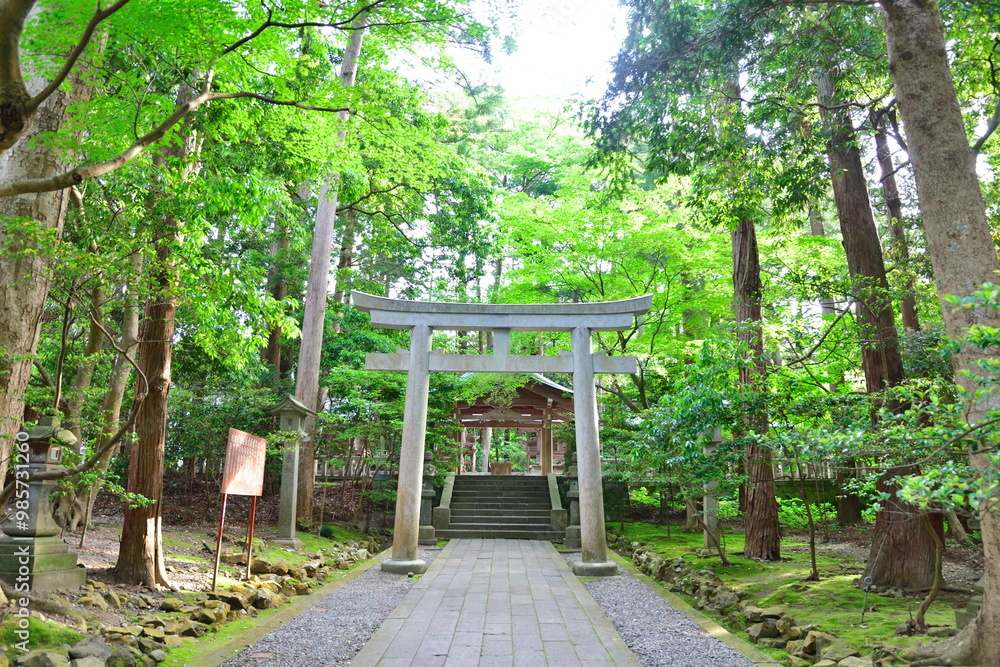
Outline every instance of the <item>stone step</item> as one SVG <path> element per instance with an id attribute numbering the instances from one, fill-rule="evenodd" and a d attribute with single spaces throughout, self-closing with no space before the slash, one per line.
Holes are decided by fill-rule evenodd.
<path id="1" fill-rule="evenodd" d="M 509 500 L 536 500 L 540 502 L 549 502 L 549 493 L 506 493 L 502 492 L 496 493 L 470 493 L 467 491 L 455 491 L 451 493 L 452 500 L 488 500 L 492 499 Z"/>
<path id="2" fill-rule="evenodd" d="M 487 529 L 477 529 L 459 530 L 450 528 L 438 530 L 436 536 L 442 539 L 480 538 L 546 540 L 551 541 L 561 542 L 565 536 L 561 532 L 548 530 L 526 530 L 522 528 L 504 529 L 491 527 Z"/>
<path id="3" fill-rule="evenodd" d="M 548 504 L 536 503 L 510 502 L 461 502 L 457 503 L 453 502 L 450 506 L 453 512 L 457 510 L 474 510 L 479 509 L 502 510 L 513 513 L 518 513 L 525 510 L 547 510 L 551 508 Z"/>
<path id="4" fill-rule="evenodd" d="M 496 487 L 454 487 L 453 492 L 456 493 L 482 494 L 503 493 L 523 493 L 544 494 L 548 493 L 548 487 L 534 487 L 514 486 L 506 487 L 501 485 Z"/>
<path id="5" fill-rule="evenodd" d="M 548 484 L 547 480 L 541 478 L 526 480 L 523 478 L 493 478 L 481 480 L 477 479 L 471 479 L 468 481 L 458 481 L 463 478 L 458 477 L 453 486 L 457 488 L 547 488 Z"/>
<path id="6" fill-rule="evenodd" d="M 486 517 L 497 516 L 501 517 L 510 516 L 514 513 L 506 509 L 490 509 L 479 507 L 464 509 L 456 509 L 453 507 L 451 511 L 451 516 L 453 521 L 460 517 L 464 518 L 472 516 L 481 516 Z M 533 517 L 537 519 L 544 519 L 548 522 L 551 511 L 547 509 L 537 508 L 539 509 L 521 509 L 517 511 L 517 516 L 522 517 Z"/>
<path id="7" fill-rule="evenodd" d="M 548 526 L 550 522 L 548 515 L 542 516 L 519 516 L 503 515 L 499 516 L 477 515 L 464 515 L 456 516 L 453 512 L 450 522 L 450 526 L 477 524 L 486 524 L 493 525 L 506 523 L 522 525 L 531 524 Z"/>

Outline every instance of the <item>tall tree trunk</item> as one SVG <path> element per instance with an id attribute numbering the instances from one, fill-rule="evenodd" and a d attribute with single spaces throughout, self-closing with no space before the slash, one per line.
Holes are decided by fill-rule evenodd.
<path id="1" fill-rule="evenodd" d="M 865 573 L 875 585 L 915 590 L 928 589 L 935 579 L 935 541 L 923 526 L 927 520 L 943 540 L 943 514 L 934 513 L 927 516 L 914 506 L 899 500 L 896 494 L 898 487 L 891 479 L 883 477 L 876 481 L 876 492 L 889 494 L 882 503 L 873 532 L 872 545 Z M 894 471 L 891 477 L 919 473 L 919 467 Z"/>
<path id="2" fill-rule="evenodd" d="M 860 497 L 851 493 L 846 493 L 838 497 L 837 506 L 837 523 L 842 526 L 857 524 L 862 521 L 862 506 Z M 855 471 L 856 463 L 855 459 L 848 459 L 839 462 L 839 466 L 836 474 L 838 488 L 845 489 L 848 481 L 856 476 Z M 815 236 L 826 237 L 825 227 L 819 209 L 814 205 L 810 205 L 809 210 L 810 233 Z M 837 311 L 834 301 L 827 295 L 820 295 L 821 312 L 825 319 L 835 316 Z M 841 383 L 842 378 L 831 383 L 830 390 L 834 392 Z"/>
<path id="3" fill-rule="evenodd" d="M 283 265 L 288 259 L 288 253 L 290 245 L 287 234 L 287 227 L 280 215 L 275 221 L 274 239 L 271 245 L 271 256 L 273 264 L 268 278 L 270 294 L 275 301 L 284 301 L 288 293 L 288 286 Z M 263 352 L 263 362 L 273 370 L 275 387 L 280 386 L 281 382 L 284 377 L 282 370 L 282 329 L 280 325 L 275 325 L 269 333 L 267 345 Z"/>
<path id="4" fill-rule="evenodd" d="M 739 385 L 748 392 L 762 392 L 761 381 L 764 370 L 761 303 L 762 291 L 758 250 L 754 223 L 750 220 L 742 220 L 732 234 L 734 305 L 738 339 L 745 345 L 745 353 L 751 358 L 739 368 Z M 777 560 L 780 556 L 780 536 L 771 449 L 750 443 L 746 448 L 744 466 L 748 477 L 745 488 L 745 557 L 762 560 Z M 742 427 L 745 432 L 766 433 L 769 424 L 765 406 L 762 401 L 757 409 L 745 415 Z"/>
<path id="5" fill-rule="evenodd" d="M 135 358 L 139 332 L 139 306 L 133 282 L 126 291 L 121 332 L 117 346 L 124 354 L 116 357 L 107 381 L 108 385 L 101 408 L 101 432 L 94 449 L 101 452 L 119 428 L 122 403 L 132 371 L 130 360 Z M 88 491 L 80 547 L 83 547 L 87 529 L 101 485 L 100 480 Z M 104 473 L 110 468 L 110 463 L 120 448 L 116 446 L 104 453 L 95 467 L 96 472 Z M 141 254 L 133 253 L 133 265 L 136 269 L 136 276 L 133 280 L 138 280 L 138 271 Z"/>
<path id="6" fill-rule="evenodd" d="M 892 253 L 900 270 L 904 271 L 907 277 L 903 287 L 904 292 L 900 302 L 903 326 L 910 331 L 920 331 L 920 326 L 914 293 L 914 279 L 909 266 L 910 256 L 902 214 L 902 207 L 895 176 L 895 169 L 889 147 L 886 126 L 886 111 L 874 115 L 876 153 L 880 169 L 881 182 L 892 240 Z"/>
<path id="7" fill-rule="evenodd" d="M 836 74 L 827 71 L 818 78 L 820 112 L 830 130 L 828 152 L 833 188 L 848 266 L 854 285 L 857 317 L 861 338 L 862 362 L 868 394 L 877 394 L 904 381 L 904 375 L 881 247 L 871 207 L 859 148 L 850 117 L 844 109 L 833 109 L 839 104 Z M 913 518 L 920 512 L 915 508 L 894 500 L 886 502 L 878 514 L 866 572 L 877 585 L 912 589 L 926 587 L 933 579 L 933 543 L 919 520 L 900 520 L 900 516 Z M 896 490 L 890 478 L 878 481 L 884 490 Z"/>
<path id="8" fill-rule="evenodd" d="M 125 509 L 120 548 L 114 576 L 117 581 L 153 588 L 158 585 L 172 587 L 166 575 L 162 546 L 161 519 L 168 396 L 171 382 L 172 341 L 175 331 L 176 291 L 176 270 L 172 258 L 172 247 L 178 239 L 176 220 L 169 219 L 161 235 L 155 242 L 156 264 L 152 272 L 154 292 L 147 300 L 139 344 L 138 366 L 148 385 L 148 392 L 136 418 L 136 440 L 131 447 L 127 490 L 154 501 L 150 506 Z"/>
<path id="9" fill-rule="evenodd" d="M 899 353 L 893 313 L 888 294 L 889 290 L 881 247 L 870 204 L 860 151 L 850 117 L 845 110 L 832 108 L 838 104 L 835 73 L 825 72 L 818 77 L 820 112 L 830 130 L 828 153 L 833 189 L 848 266 L 854 285 L 858 323 L 861 334 L 862 362 L 868 393 L 878 393 L 904 380 L 902 361 Z"/>
<path id="10" fill-rule="evenodd" d="M 334 293 L 334 301 L 339 304 L 347 304 L 350 289 L 350 275 L 352 271 L 354 262 L 354 249 L 357 225 L 357 212 L 353 209 L 348 209 L 343 217 L 344 223 L 341 239 L 337 270 L 336 289 Z"/>
<path id="11" fill-rule="evenodd" d="M 947 335 L 959 339 L 973 324 L 1000 327 L 1000 312 L 953 308 L 944 298 L 949 295 L 963 296 L 972 293 L 979 284 L 995 281 L 1000 267 L 960 109 L 951 76 L 943 24 L 937 3 L 926 0 L 880 0 L 886 29 L 890 70 L 907 138 L 925 232 Z M 979 507 L 985 560 L 983 601 L 976 618 L 951 640 L 918 648 L 913 655 L 925 658 L 915 664 L 993 665 L 1000 654 L 1000 523 L 995 498 L 1000 494 L 996 488 L 985 496 L 992 500 Z M 996 394 L 976 397 L 976 380 L 958 372 L 955 380 L 965 388 L 970 398 L 964 416 L 969 425 L 981 422 L 990 409 L 995 409 L 1000 398 Z M 953 357 L 958 370 L 977 370 L 976 361 L 990 356 L 989 352 L 968 348 Z M 988 480 L 991 476 L 989 455 L 972 453 L 971 462 Z"/>
<path id="12" fill-rule="evenodd" d="M 52 265 L 62 233 L 69 196 L 69 190 L 0 198 L 0 489 L 4 484 L 14 436 L 21 427 L 24 414 L 24 394 L 30 378 L 39 338 L 43 311 L 52 280 Z M 61 160 L 62 151 L 46 143 L 33 143 L 39 135 L 58 131 L 68 117 L 67 108 L 85 94 L 76 80 L 70 92 L 55 91 L 39 108 L 30 127 L 11 148 L 0 156 L 0 182 L 51 177 L 68 167 Z M 40 90 L 49 82 L 38 76 L 29 76 L 32 87 Z M 0 89 L 0 105 L 11 91 Z"/>
<path id="13" fill-rule="evenodd" d="M 151 293 L 147 298 L 139 340 L 138 365 L 148 391 L 136 416 L 136 439 L 130 450 L 127 492 L 140 494 L 153 502 L 149 506 L 125 509 L 118 561 L 113 574 L 118 582 L 143 585 L 152 588 L 158 585 L 174 588 L 166 575 L 162 545 L 162 496 L 171 369 L 178 286 L 178 273 L 175 250 L 183 241 L 180 221 L 169 213 L 160 222 L 153 241 L 155 260 L 150 272 Z M 158 169 L 167 169 L 168 160 L 183 167 L 177 177 L 190 181 L 197 173 L 201 139 L 188 122 L 184 128 L 183 142 L 165 147 L 153 162 Z M 188 97 L 191 90 L 184 84 L 177 95 L 179 101 Z M 169 196 L 162 187 L 153 196 Z"/>
<path id="14" fill-rule="evenodd" d="M 314 229 L 298 362 L 296 368 L 296 397 L 311 410 L 320 411 L 319 398 L 320 363 L 327 304 L 334 223 L 338 204 L 337 177 L 333 176 L 321 185 Z M 312 522 L 314 486 L 316 419 L 310 416 L 303 421 L 303 436 L 299 442 L 299 483 L 297 495 L 297 517 L 307 522 Z M 356 76 L 357 62 L 361 51 L 365 29 L 368 23 L 367 13 L 362 13 L 357 19 L 344 55 L 340 73 L 341 84 L 345 87 L 353 87 Z M 340 112 L 341 123 L 346 123 L 349 118 L 348 112 Z M 342 129 L 340 136 L 347 136 Z"/>

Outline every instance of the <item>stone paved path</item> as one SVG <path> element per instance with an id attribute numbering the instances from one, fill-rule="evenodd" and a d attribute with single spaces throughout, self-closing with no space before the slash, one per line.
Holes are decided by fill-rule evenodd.
<path id="1" fill-rule="evenodd" d="M 439 665 L 460 667 L 613 666 L 639 667 L 639 663 L 605 615 L 550 542 L 495 539 L 453 539 L 351 663 L 353 667 L 433 667 Z"/>

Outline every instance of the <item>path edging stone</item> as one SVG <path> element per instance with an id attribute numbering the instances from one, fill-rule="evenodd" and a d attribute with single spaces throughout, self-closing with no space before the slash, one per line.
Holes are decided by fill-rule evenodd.
<path id="1" fill-rule="evenodd" d="M 769 656 L 753 646 L 732 634 L 709 617 L 697 610 L 680 597 L 672 593 L 653 579 L 639 570 L 630 560 L 609 549 L 609 556 L 634 577 L 639 580 L 658 595 L 698 625 L 710 635 L 722 642 L 752 662 L 759 667 L 783 667 L 782 663 Z"/>
<path id="2" fill-rule="evenodd" d="M 386 549 L 365 563 L 356 567 L 345 575 L 314 590 L 310 595 L 297 598 L 292 603 L 248 630 L 227 644 L 188 663 L 187 667 L 216 667 L 231 659 L 240 651 L 294 617 L 306 611 L 318 603 L 321 599 L 362 574 L 388 557 L 391 549 Z"/>

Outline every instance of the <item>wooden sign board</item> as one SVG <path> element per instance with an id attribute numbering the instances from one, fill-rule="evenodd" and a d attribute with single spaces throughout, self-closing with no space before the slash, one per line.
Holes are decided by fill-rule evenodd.
<path id="1" fill-rule="evenodd" d="M 265 465 L 266 445 L 265 439 L 230 427 L 221 491 L 224 494 L 252 496 L 262 496 L 262 491 Z"/>

